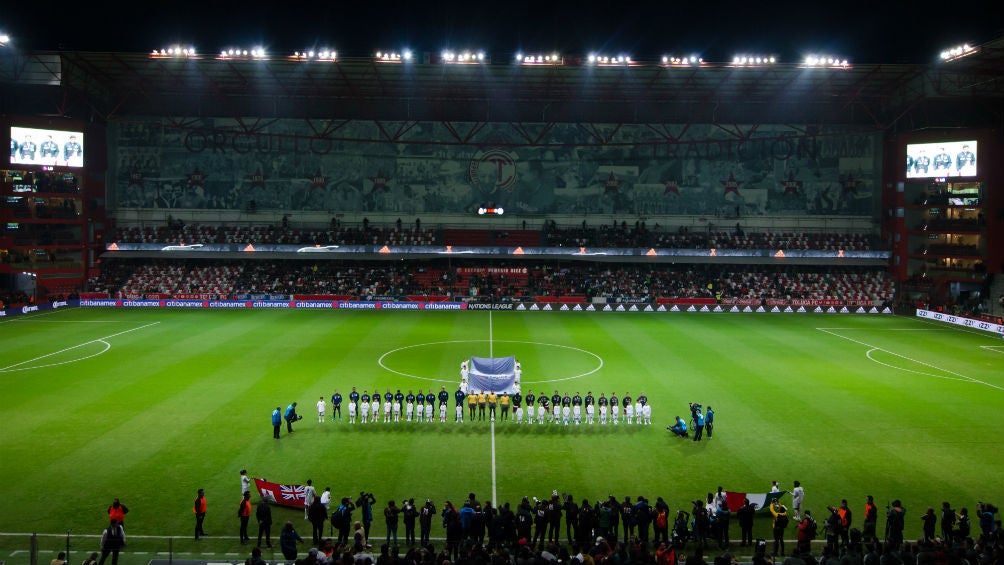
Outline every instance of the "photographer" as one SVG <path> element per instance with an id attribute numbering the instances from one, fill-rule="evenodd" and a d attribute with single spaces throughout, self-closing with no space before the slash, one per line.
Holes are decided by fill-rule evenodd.
<path id="1" fill-rule="evenodd" d="M 298 421 L 303 418 L 296 413 L 296 409 L 297 403 L 293 401 L 286 409 L 284 413 L 284 418 L 287 424 L 287 433 L 293 433 L 292 423 Z"/>
<path id="2" fill-rule="evenodd" d="M 360 492 L 360 495 L 354 505 L 361 510 L 361 519 L 364 530 L 365 539 L 370 540 L 370 530 L 373 519 L 373 506 L 376 502 L 376 500 L 372 493 Z"/>

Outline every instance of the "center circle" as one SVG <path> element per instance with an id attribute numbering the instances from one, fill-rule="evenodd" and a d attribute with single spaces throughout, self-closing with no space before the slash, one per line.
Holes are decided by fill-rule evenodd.
<path id="1" fill-rule="evenodd" d="M 499 343 L 528 345 L 561 349 L 570 351 L 594 358 L 597 364 L 594 368 L 582 373 L 558 378 L 539 380 L 522 380 L 521 382 L 527 384 L 536 384 L 572 380 L 584 377 L 598 372 L 603 366 L 603 359 L 597 354 L 577 347 L 548 343 L 511 340 L 453 340 L 449 341 L 430 342 L 410 345 L 393 349 L 381 355 L 377 362 L 380 367 L 389 372 L 406 377 L 433 382 L 454 383 L 459 382 L 459 367 L 457 379 L 453 380 L 441 379 L 418 375 L 394 369 L 386 364 L 387 358 L 399 352 L 419 348 L 468 343 Z"/>

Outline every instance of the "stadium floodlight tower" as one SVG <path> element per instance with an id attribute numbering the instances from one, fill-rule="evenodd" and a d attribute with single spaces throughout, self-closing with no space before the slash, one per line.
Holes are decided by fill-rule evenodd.
<path id="1" fill-rule="evenodd" d="M 9 45 L 11 41 L 11 37 L 8 34 L 4 33 L 0 33 L 0 47 L 5 47 Z"/>
<path id="2" fill-rule="evenodd" d="M 377 51 L 374 56 L 376 62 L 383 63 L 394 63 L 399 64 L 404 63 L 408 63 L 412 61 L 412 52 L 407 49 L 400 51 Z"/>
<path id="3" fill-rule="evenodd" d="M 776 56 L 772 55 L 763 55 L 742 54 L 734 56 L 732 62 L 732 66 L 739 67 L 763 67 L 772 65 L 777 62 Z"/>
<path id="4" fill-rule="evenodd" d="M 444 50 L 441 54 L 441 62 L 445 64 L 462 65 L 469 65 L 486 64 L 490 62 L 488 58 L 483 50 L 466 50 L 462 51 Z"/>
<path id="5" fill-rule="evenodd" d="M 677 67 L 692 67 L 701 66 L 704 62 L 702 57 L 693 54 L 688 56 L 664 55 L 661 60 L 661 64 L 664 66 Z"/>
<path id="6" fill-rule="evenodd" d="M 517 52 L 515 56 L 515 63 L 518 65 L 535 66 L 548 65 L 564 65 L 564 58 L 559 54 L 555 52 L 550 54 Z"/>
<path id="7" fill-rule="evenodd" d="M 337 60 L 337 51 L 329 48 L 323 48 L 319 49 L 310 49 L 302 51 L 295 51 L 288 59 L 299 61 L 327 61 L 332 62 Z"/>
<path id="8" fill-rule="evenodd" d="M 966 43 L 966 44 L 959 45 L 945 50 L 941 52 L 940 57 L 943 62 L 950 62 L 976 53 L 980 50 Z"/>
<path id="9" fill-rule="evenodd" d="M 183 47 L 176 45 L 171 47 L 158 49 L 153 49 L 151 53 L 151 58 L 193 58 L 197 57 L 197 50 L 193 47 Z"/>
<path id="10" fill-rule="evenodd" d="M 633 64 L 632 58 L 627 55 L 613 55 L 598 53 L 590 53 L 587 57 L 587 62 L 591 65 L 603 67 L 616 66 L 629 66 Z"/>
<path id="11" fill-rule="evenodd" d="M 818 68 L 845 69 L 850 67 L 848 59 L 829 55 L 810 54 L 806 56 L 802 66 L 809 68 Z"/>

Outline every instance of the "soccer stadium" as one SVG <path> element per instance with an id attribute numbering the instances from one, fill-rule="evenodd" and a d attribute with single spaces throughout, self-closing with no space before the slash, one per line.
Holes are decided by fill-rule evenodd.
<path id="1" fill-rule="evenodd" d="M 1004 168 L 1001 164 L 1004 38 L 946 49 L 936 61 L 859 64 L 835 52 L 787 62 L 770 53 L 724 55 L 386 50 L 352 57 L 326 50 L 264 51 L 250 45 L 206 52 L 175 45 L 138 52 L 18 50 L 0 40 L 1 129 L 11 140 L 0 189 L 0 376 L 3 380 L 5 433 L 0 438 L 0 564 L 295 563 L 303 565 L 543 565 L 755 563 L 873 565 L 996 564 L 1004 557 L 998 506 L 1004 502 Z"/>

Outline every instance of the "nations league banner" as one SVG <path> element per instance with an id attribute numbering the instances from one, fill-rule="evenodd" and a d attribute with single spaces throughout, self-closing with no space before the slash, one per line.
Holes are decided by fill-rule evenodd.
<path id="1" fill-rule="evenodd" d="M 256 489 L 263 499 L 270 503 L 288 507 L 303 508 L 305 504 L 306 494 L 306 485 L 293 485 L 281 484 L 270 482 L 264 479 L 254 478 Z"/>
<path id="2" fill-rule="evenodd" d="M 327 126 L 307 120 L 273 120 L 252 131 L 235 119 L 211 118 L 183 126 L 165 119 L 109 125 L 109 139 L 117 140 L 109 148 L 109 208 L 208 209 L 244 210 L 253 203 L 258 210 L 367 212 L 374 211 L 408 214 L 472 213 L 489 202 L 511 214 L 592 214 L 746 216 L 772 214 L 873 216 L 879 212 L 882 162 L 882 133 L 832 125 L 765 124 L 724 127 L 714 124 L 542 124 L 343 121 L 338 124 L 337 140 L 323 137 Z M 401 133 L 389 141 L 386 131 Z"/>

